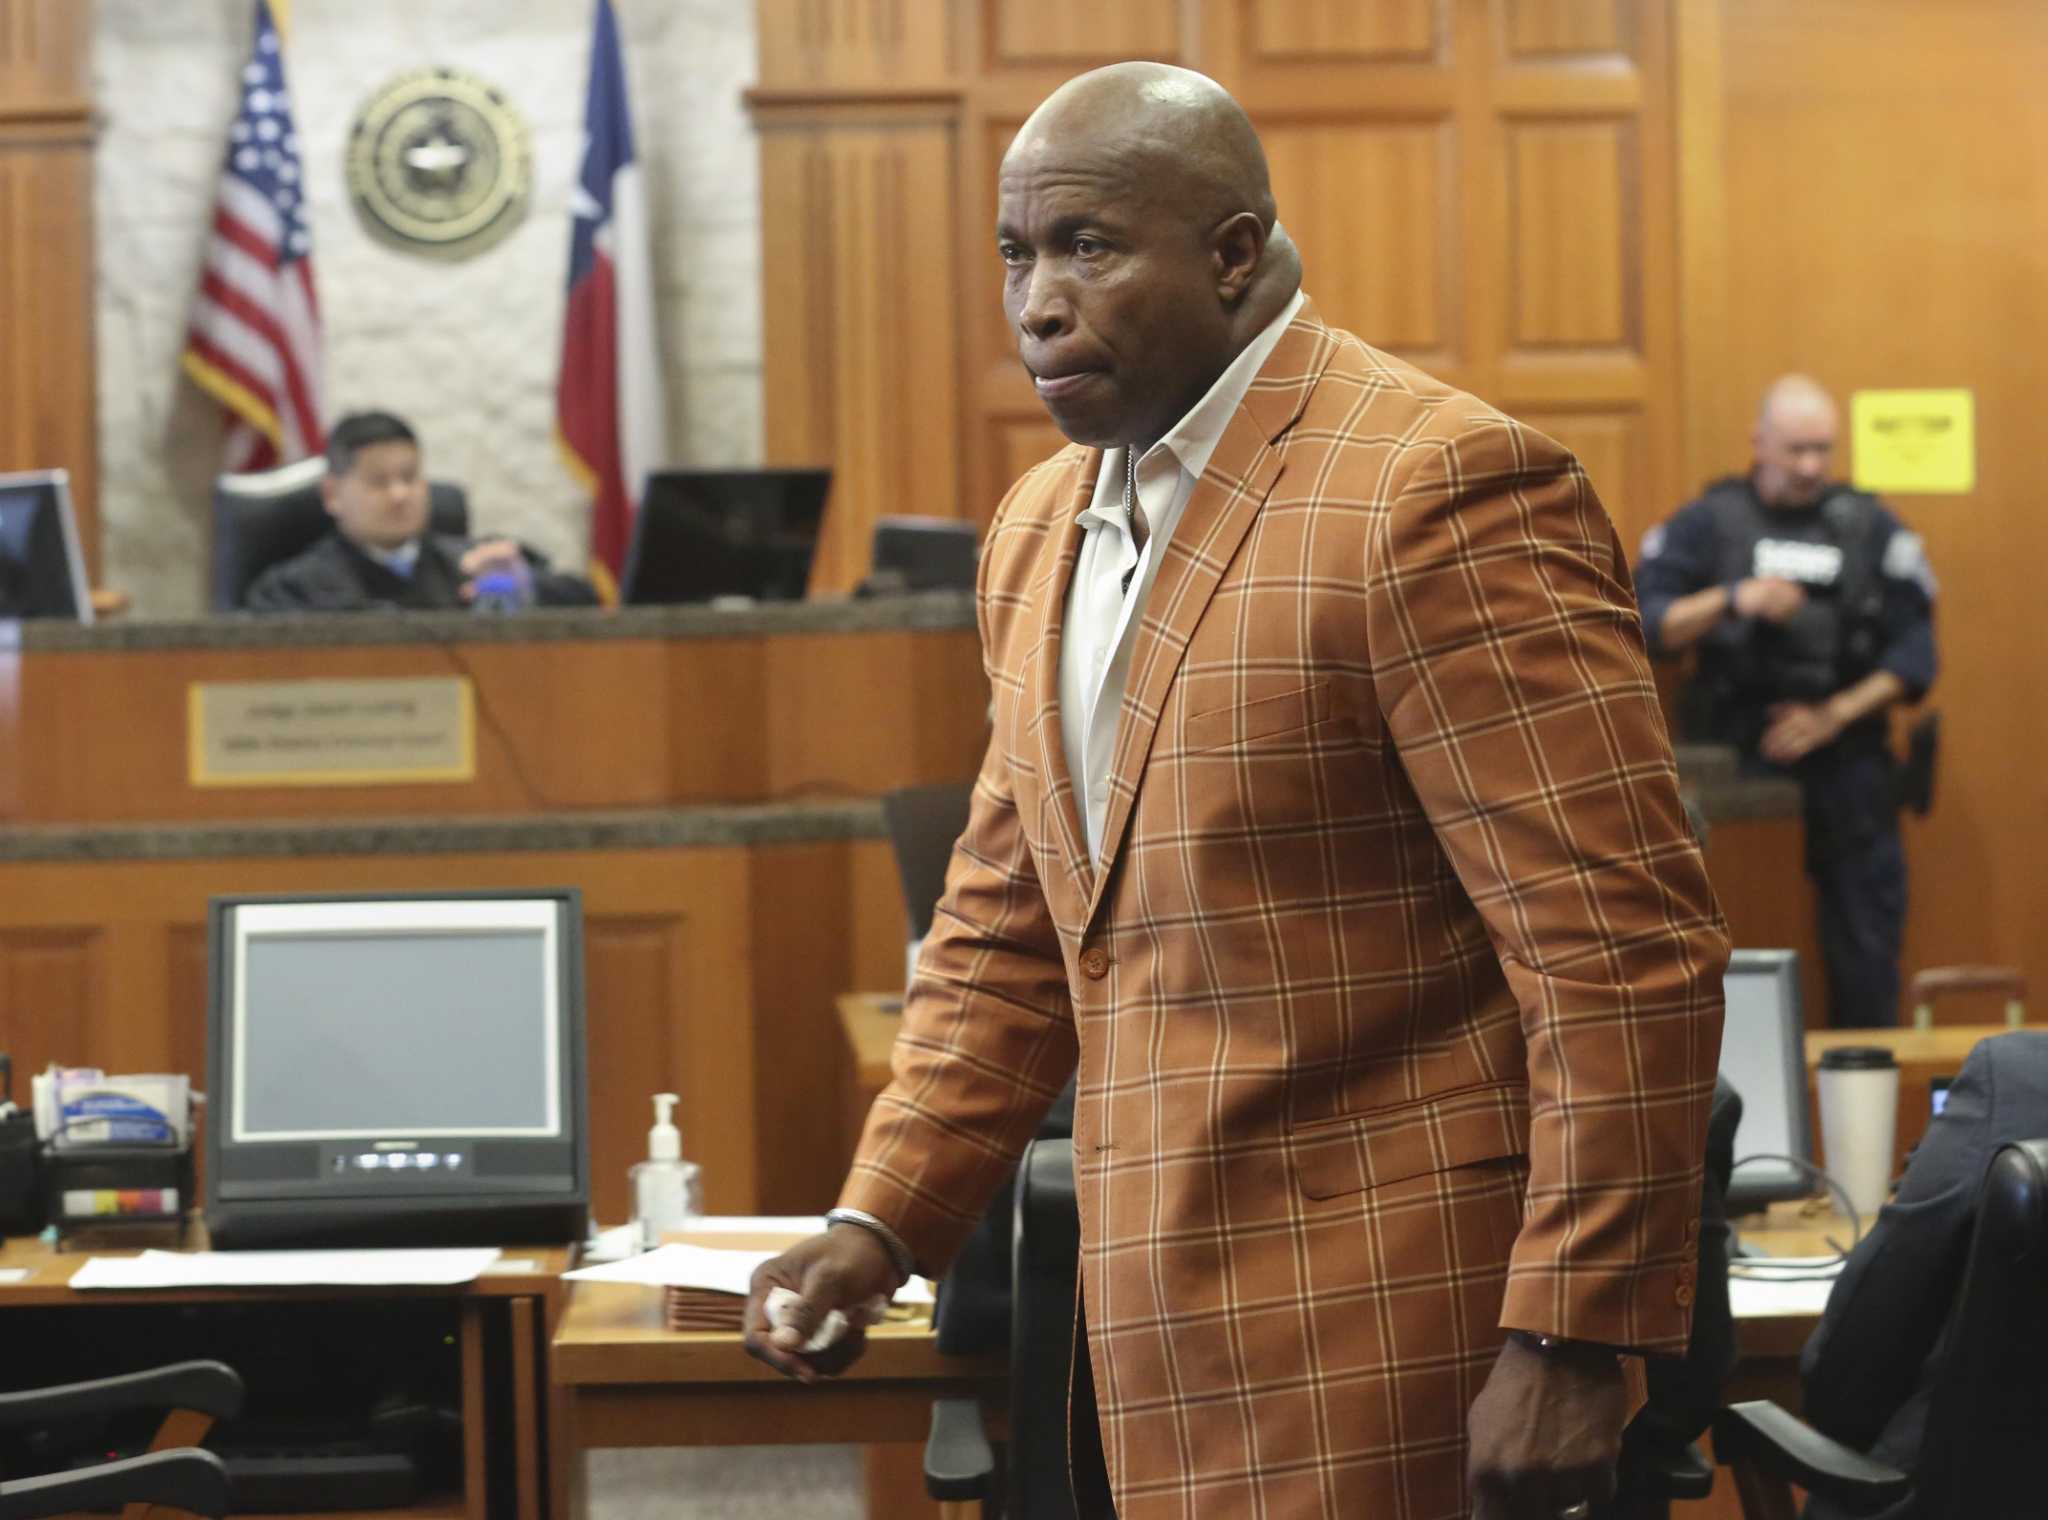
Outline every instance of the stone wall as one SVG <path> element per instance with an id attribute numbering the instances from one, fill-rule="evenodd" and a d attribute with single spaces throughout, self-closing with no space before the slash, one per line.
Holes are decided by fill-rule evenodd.
<path id="1" fill-rule="evenodd" d="M 293 0 L 286 52 L 288 83 L 301 140 L 325 338 L 327 415 L 374 404 L 403 413 L 422 431 L 431 475 L 465 482 L 479 527 L 521 535 L 571 567 L 585 560 L 587 505 L 557 460 L 551 429 L 568 245 L 568 192 L 578 165 L 593 5 L 587 0 Z M 93 71 L 101 128 L 96 170 L 97 308 L 104 583 L 130 592 L 143 616 L 191 614 L 204 606 L 209 486 L 219 453 L 218 409 L 182 377 L 178 363 L 251 27 L 254 0 L 97 0 Z M 758 462 L 761 445 L 758 149 L 740 94 L 756 73 L 750 0 L 615 0 L 650 207 L 674 463 L 736 466 Z M 351 121 L 369 94 L 395 75 L 438 63 L 463 68 L 498 86 L 532 129 L 535 185 L 524 223 L 489 251 L 456 264 L 409 255 L 375 241 L 360 223 L 346 192 L 342 159 Z"/>

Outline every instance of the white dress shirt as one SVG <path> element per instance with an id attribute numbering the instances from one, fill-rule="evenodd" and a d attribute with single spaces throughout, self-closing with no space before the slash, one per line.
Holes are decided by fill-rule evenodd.
<path id="1" fill-rule="evenodd" d="M 1126 448 L 1104 453 L 1094 497 L 1077 519 L 1086 529 L 1064 608 L 1059 678 L 1059 699 L 1064 747 L 1091 861 L 1099 867 L 1120 708 L 1140 616 L 1167 545 L 1197 482 L 1251 383 L 1305 300 L 1299 291 L 1285 309 L 1245 347 L 1181 421 L 1137 460 L 1135 492 L 1150 533 L 1141 552 L 1125 518 Z"/>

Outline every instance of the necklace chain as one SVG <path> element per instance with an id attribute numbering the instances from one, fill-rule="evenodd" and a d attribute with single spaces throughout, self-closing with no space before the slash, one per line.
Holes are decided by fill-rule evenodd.
<path id="1" fill-rule="evenodd" d="M 1128 529 L 1134 524 L 1135 481 L 1135 463 L 1136 455 L 1133 447 L 1127 445 L 1126 450 L 1127 479 L 1123 505 Z"/>

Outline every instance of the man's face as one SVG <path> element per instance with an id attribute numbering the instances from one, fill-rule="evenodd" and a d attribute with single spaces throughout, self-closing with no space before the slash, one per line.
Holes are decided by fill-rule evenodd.
<path id="1" fill-rule="evenodd" d="M 1767 506 L 1789 510 L 1812 506 L 1818 501 L 1829 480 L 1837 426 L 1834 406 L 1818 397 L 1803 397 L 1774 404 L 1761 420 L 1753 436 L 1754 463 L 1753 480 L 1758 496 Z"/>
<path id="2" fill-rule="evenodd" d="M 358 451 L 348 471 L 338 474 L 331 471 L 322 479 L 323 503 L 344 536 L 361 546 L 387 550 L 396 549 L 421 536 L 429 516 L 429 492 L 418 447 L 408 442 L 392 441 L 367 445 Z"/>
<path id="3" fill-rule="evenodd" d="M 1128 157 L 1053 133 L 1014 147 L 1000 173 L 997 242 L 1005 267 L 1004 306 L 1039 396 L 1061 431 L 1077 443 L 1104 448 L 1155 441 L 1200 398 L 1228 362 L 1229 316 L 1219 293 L 1217 260 L 1204 233 L 1135 179 Z"/>

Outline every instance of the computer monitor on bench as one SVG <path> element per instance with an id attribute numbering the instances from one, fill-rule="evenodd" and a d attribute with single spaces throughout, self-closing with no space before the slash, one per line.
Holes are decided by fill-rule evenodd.
<path id="1" fill-rule="evenodd" d="M 1773 1200 L 1806 1196 L 1815 1190 L 1814 1180 L 1794 1162 L 1812 1163 L 1812 1149 L 1798 955 L 1792 950 L 1736 950 L 1724 980 L 1725 1012 L 1719 1071 L 1739 1093 L 1744 1107 L 1735 1139 L 1736 1168 L 1729 1187 L 1728 1206 L 1738 1210 L 1756 1209 Z M 1794 1161 L 1745 1158 L 1789 1157 Z"/>
<path id="2" fill-rule="evenodd" d="M 0 473 L 0 618 L 59 618 L 91 623 L 94 613 L 65 470 Z"/>
<path id="3" fill-rule="evenodd" d="M 738 471 L 659 471 L 650 475 L 637 517 L 621 590 L 628 604 L 666 604 L 741 599 L 758 602 L 800 600 L 805 594 L 831 480 L 830 471 L 813 469 L 762 469 Z"/>
<path id="4" fill-rule="evenodd" d="M 495 892 L 219 898 L 211 904 L 206 1216 L 212 1243 L 225 1247 L 563 1243 L 585 1234 L 589 1194 L 580 895 L 572 889 Z"/>

